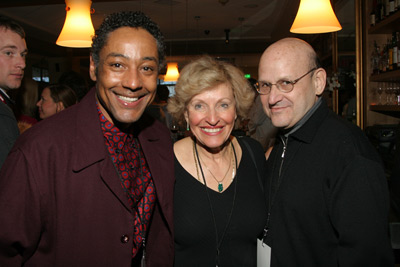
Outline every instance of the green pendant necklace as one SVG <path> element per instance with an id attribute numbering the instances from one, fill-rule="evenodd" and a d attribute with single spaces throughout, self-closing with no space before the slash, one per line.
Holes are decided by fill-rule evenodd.
<path id="1" fill-rule="evenodd" d="M 213 207 L 211 199 L 209 194 L 206 180 L 204 175 L 196 145 L 196 138 L 193 141 L 193 152 L 198 179 L 200 180 L 200 172 L 203 181 L 205 190 L 209 204 L 213 221 L 215 231 L 216 241 L 216 267 L 220 266 L 220 248 L 224 237 L 226 233 L 230 223 L 235 205 L 237 189 L 238 178 L 235 179 L 234 183 L 234 190 L 232 204 L 228 218 L 223 232 L 220 238 L 219 237 L 217 228 L 217 224 Z M 237 163 L 236 152 L 231 141 L 231 145 L 233 157 L 233 163 L 232 163 L 234 170 L 234 174 L 237 169 Z"/>
<path id="2" fill-rule="evenodd" d="M 218 180 L 211 171 L 206 165 L 203 160 L 199 157 L 200 160 L 216 182 L 217 182 L 218 186 L 217 187 L 219 193 L 222 193 L 224 189 L 223 183 L 228 173 L 231 168 L 231 164 L 232 166 L 232 182 L 235 175 L 235 172 L 234 159 L 232 146 L 230 150 L 231 159 L 232 159 L 230 164 L 229 165 L 225 174 L 222 179 L 223 180 Z M 196 164 L 198 163 L 196 162 L 195 162 Z M 195 146 L 195 143 L 194 144 Z"/>

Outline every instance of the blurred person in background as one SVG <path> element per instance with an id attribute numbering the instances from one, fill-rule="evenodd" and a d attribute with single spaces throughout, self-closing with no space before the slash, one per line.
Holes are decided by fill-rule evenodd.
<path id="1" fill-rule="evenodd" d="M 64 72 L 59 78 L 58 80 L 58 84 L 64 84 L 71 88 L 74 91 L 77 98 L 78 102 L 86 95 L 89 90 L 89 87 L 85 78 L 79 73 L 71 70 L 71 71 Z"/>
<path id="2" fill-rule="evenodd" d="M 40 119 L 45 119 L 77 103 L 77 99 L 76 95 L 72 89 L 66 85 L 62 84 L 54 84 L 45 87 L 42 92 L 39 100 L 36 105 L 37 105 Z"/>
<path id="3" fill-rule="evenodd" d="M 146 108 L 146 112 L 147 112 L 153 117 L 157 119 L 166 124 L 167 127 L 170 128 L 172 119 L 170 115 L 167 110 L 167 103 L 169 96 L 169 90 L 167 86 L 165 85 L 158 85 L 156 94 L 155 98 L 151 104 Z"/>
<path id="4" fill-rule="evenodd" d="M 30 78 L 24 77 L 21 87 L 17 91 L 14 109 L 14 113 L 16 117 L 18 122 L 18 127 L 21 134 L 32 126 L 37 123 L 37 117 L 38 111 L 36 105 L 39 97 L 39 88 L 38 83 L 34 80 Z"/>
<path id="5" fill-rule="evenodd" d="M 273 146 L 273 145 L 277 131 L 277 128 L 273 126 L 270 118 L 265 114 L 261 100 L 258 92 L 255 98 L 254 103 L 251 108 L 248 115 L 249 120 L 247 124 L 248 133 L 247 134 L 255 140 L 259 141 L 265 151 L 267 151 L 269 147 Z M 256 92 L 257 80 L 249 78 L 248 80 Z"/>

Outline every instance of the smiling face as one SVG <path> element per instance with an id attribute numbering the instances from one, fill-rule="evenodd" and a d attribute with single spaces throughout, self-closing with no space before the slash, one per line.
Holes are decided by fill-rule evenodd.
<path id="1" fill-rule="evenodd" d="M 96 67 L 92 58 L 90 61 L 90 75 L 93 80 L 96 81 L 97 95 L 100 105 L 100 109 L 109 121 L 122 124 L 127 126 L 136 121 L 140 118 L 146 107 L 153 99 L 155 95 L 157 84 L 158 66 L 159 62 L 156 41 L 150 33 L 141 28 L 122 27 L 110 33 L 106 44 L 100 52 L 99 57 L 99 63 L 96 75 Z"/>
<path id="2" fill-rule="evenodd" d="M 191 131 L 201 145 L 210 149 L 211 150 L 216 149 L 218 150 L 228 139 L 234 127 L 236 116 L 236 104 L 232 89 L 226 84 L 221 84 L 206 90 L 199 94 L 194 96 L 188 104 L 185 114 L 185 118 L 189 123 Z"/>
<path id="3" fill-rule="evenodd" d="M 10 30 L 0 26 L 0 88 L 7 90 L 16 89 L 20 87 L 22 79 L 24 74 L 25 64 L 25 59 L 27 52 L 27 48 L 25 40 L 21 38 L 21 36 Z"/>
<path id="4" fill-rule="evenodd" d="M 265 112 L 271 119 L 273 125 L 279 128 L 288 129 L 294 126 L 311 108 L 315 103 L 325 87 L 326 73 L 322 68 L 318 68 L 298 81 L 291 92 L 287 93 L 279 91 L 275 85 L 272 88 L 270 93 L 260 96 Z M 272 45 L 265 51 L 260 60 L 259 69 L 259 80 L 260 84 L 264 83 L 275 84 L 279 81 L 293 81 L 306 73 L 316 65 L 312 60 L 314 53 L 311 47 L 306 43 L 297 39 L 290 38 L 279 41 Z"/>

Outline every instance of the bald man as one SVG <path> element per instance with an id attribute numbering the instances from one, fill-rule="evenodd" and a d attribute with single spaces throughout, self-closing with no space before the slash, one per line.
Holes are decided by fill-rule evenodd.
<path id="1" fill-rule="evenodd" d="M 315 51 L 309 44 L 299 39 L 285 38 L 267 47 L 260 60 L 258 89 L 264 110 L 279 131 L 276 142 L 268 160 L 268 181 L 266 187 L 270 215 L 266 242 L 271 248 L 271 266 L 394 266 L 394 260 L 388 236 L 388 222 L 389 202 L 387 184 L 381 160 L 361 130 L 356 126 L 340 118 L 330 110 L 321 96 L 324 90 L 326 81 L 326 71 L 321 67 Z"/>

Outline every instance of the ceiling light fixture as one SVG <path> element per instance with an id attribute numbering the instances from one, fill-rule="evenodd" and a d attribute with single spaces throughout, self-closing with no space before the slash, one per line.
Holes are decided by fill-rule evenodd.
<path id="1" fill-rule="evenodd" d="M 177 62 L 168 62 L 167 65 L 167 70 L 166 74 L 164 78 L 164 81 L 168 82 L 171 81 L 177 81 L 179 77 L 178 64 Z"/>
<path id="2" fill-rule="evenodd" d="M 178 64 L 177 62 L 168 62 L 167 65 L 167 70 L 163 80 L 168 82 L 173 81 L 177 81 L 179 77 Z M 170 58 L 172 55 L 172 40 L 174 28 L 173 27 L 173 19 L 172 4 L 172 0 L 171 3 L 170 11 L 171 23 L 171 29 L 172 33 L 171 33 L 170 52 Z"/>
<path id="3" fill-rule="evenodd" d="M 56 42 L 57 45 L 67 47 L 81 48 L 86 47 L 90 47 L 92 43 L 92 37 L 94 34 L 94 29 L 91 18 L 91 14 L 95 12 L 91 7 L 92 0 L 65 0 L 66 6 L 66 18 L 61 32 Z"/>
<path id="4" fill-rule="evenodd" d="M 312 34 L 332 32 L 338 31 L 342 29 L 342 28 L 333 10 L 331 5 L 330 0 L 301 0 L 299 8 L 295 19 L 289 32 L 295 33 L 306 34 Z"/>

